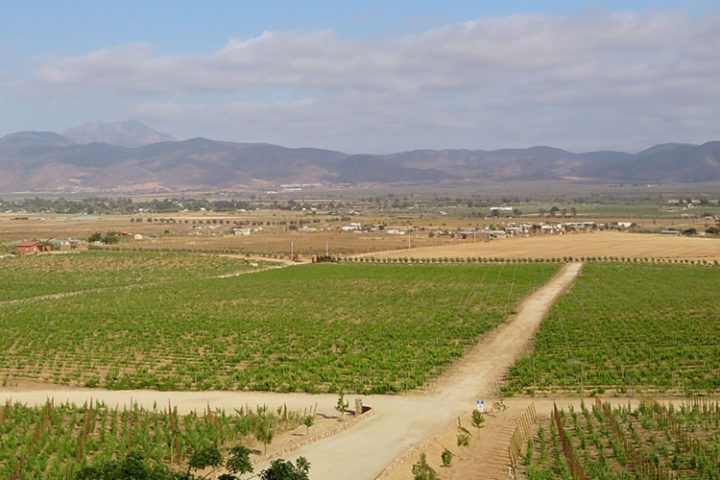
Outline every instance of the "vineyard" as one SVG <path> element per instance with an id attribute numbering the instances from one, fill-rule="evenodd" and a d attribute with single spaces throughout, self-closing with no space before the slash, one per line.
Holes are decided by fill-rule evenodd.
<path id="1" fill-rule="evenodd" d="M 527 441 L 522 457 L 517 459 L 516 466 L 522 477 L 532 480 L 581 478 L 596 479 L 639 479 L 654 478 L 666 480 L 695 478 L 720 479 L 720 404 L 700 399 L 687 402 L 679 406 L 661 404 L 653 400 L 642 400 L 638 407 L 624 406 L 613 407 L 597 399 L 590 409 L 583 401 L 579 413 L 571 405 L 568 412 L 555 408 L 550 419 L 542 421 L 533 435 Z"/>
<path id="2" fill-rule="evenodd" d="M 720 340 L 720 297 L 717 292 L 720 281 L 720 269 L 714 267 L 593 263 L 586 265 L 570 292 L 560 298 L 544 321 L 536 337 L 534 350 L 529 356 L 519 359 L 510 370 L 506 393 L 565 390 L 604 392 L 608 387 L 623 393 L 630 390 L 640 392 L 656 391 L 672 393 L 717 392 L 720 388 L 720 349 L 716 348 Z"/>
<path id="3" fill-rule="evenodd" d="M 123 288 L 110 288 L 68 296 L 35 299 L 31 302 L 0 302 L 0 376 L 4 384 L 25 377 L 73 385 L 102 386 L 113 389 L 146 388 L 165 390 L 194 389 L 228 389 L 285 391 L 383 393 L 414 389 L 437 375 L 481 335 L 504 320 L 522 297 L 549 279 L 559 266 L 550 264 L 452 265 L 307 265 L 224 278 L 202 277 L 212 267 L 192 265 L 178 271 L 175 279 Z M 68 281 L 91 285 L 110 268 L 87 269 L 65 269 L 67 277 L 83 277 Z M 152 276 L 140 261 L 125 274 L 132 279 L 138 269 Z M 214 271 L 232 269 L 217 258 Z M 124 257 L 130 254 L 112 254 L 106 261 Z"/>
<path id="4" fill-rule="evenodd" d="M 76 254 L 30 255 L 3 258 L 0 262 L 0 275 L 1 279 L 0 301 L 25 298 L 44 295 L 102 288 L 147 284 L 155 282 L 177 280 L 183 278 L 200 278 L 244 271 L 250 269 L 247 261 L 214 255 L 209 255 L 145 252 L 107 252 L 90 251 Z"/>
<path id="5" fill-rule="evenodd" d="M 308 412 L 293 412 L 281 407 L 272 412 L 265 407 L 258 407 L 254 410 L 243 408 L 231 414 L 209 408 L 200 414 L 178 415 L 177 410 L 169 405 L 162 409 L 147 410 L 134 405 L 127 408 L 110 408 L 103 404 L 90 402 L 82 406 L 70 404 L 54 405 L 50 402 L 41 407 L 28 407 L 18 403 L 0 406 L 0 478 L 12 480 L 68 479 L 85 465 L 102 463 L 125 455 L 137 449 L 148 458 L 165 465 L 173 465 L 178 471 L 185 467 L 192 452 L 208 446 L 227 447 L 239 444 L 270 443 L 274 435 L 301 425 Z"/>

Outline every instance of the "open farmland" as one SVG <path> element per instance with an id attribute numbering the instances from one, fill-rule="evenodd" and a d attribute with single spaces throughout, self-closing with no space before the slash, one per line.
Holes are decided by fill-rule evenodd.
<path id="1" fill-rule="evenodd" d="M 558 235 L 544 235 L 525 237 L 518 237 L 484 242 L 480 240 L 476 242 L 466 241 L 462 244 L 434 247 L 424 247 L 406 250 L 402 252 L 388 252 L 371 255 L 380 258 L 398 257 L 398 253 L 402 256 L 420 258 L 457 257 L 514 258 L 553 258 L 572 257 L 576 258 L 599 257 L 677 259 L 705 260 L 710 261 L 720 260 L 720 238 L 693 238 L 655 234 L 644 234 L 613 232 L 595 232 Z"/>
<path id="2" fill-rule="evenodd" d="M 523 447 L 524 455 L 519 459 L 520 477 L 532 480 L 563 478 L 615 479 L 651 478 L 686 479 L 694 478 L 715 479 L 720 475 L 720 433 L 717 428 L 720 423 L 720 404 L 714 401 L 692 400 L 677 405 L 660 403 L 653 400 L 642 400 L 635 408 L 629 404 L 614 407 L 597 399 L 589 406 L 582 402 L 579 409 L 570 405 L 568 411 L 555 409 L 551 419 L 545 416 Z"/>
<path id="3" fill-rule="evenodd" d="M 720 268 L 671 265 L 604 264 L 586 264 L 571 291 L 559 299 L 543 323 L 536 337 L 534 350 L 529 356 L 519 359 L 510 371 L 508 388 L 512 391 L 555 390 L 555 389 L 597 391 L 614 388 L 620 391 L 717 392 L 720 388 L 720 348 L 720 297 L 717 292 L 720 281 Z"/>
<path id="4" fill-rule="evenodd" d="M 416 388 L 435 376 L 476 341 L 478 336 L 504 320 L 523 296 L 546 281 L 558 269 L 557 265 L 519 265 L 449 266 L 427 265 L 330 265 L 316 264 L 223 278 L 204 278 L 188 274 L 175 280 L 61 296 L 0 303 L 0 326 L 5 334 L 0 341 L 0 374 L 6 383 L 22 377 L 70 384 L 116 388 L 276 390 L 390 392 Z M 90 283 L 95 272 L 66 269 L 67 277 L 82 276 Z M 25 274 L 36 275 L 32 267 Z"/>
<path id="5" fill-rule="evenodd" d="M 425 232 L 416 232 L 410 235 L 396 235 L 386 234 L 381 231 L 367 232 L 342 232 L 341 227 L 349 222 L 332 215 L 312 216 L 296 212 L 259 211 L 242 214 L 175 214 L 170 217 L 155 218 L 151 223 L 148 216 L 108 215 L 67 217 L 63 216 L 36 216 L 18 217 L 0 213 L 0 243 L 37 238 L 41 239 L 70 237 L 84 239 L 96 232 L 116 231 L 138 233 L 145 237 L 140 242 L 130 237 L 121 236 L 120 245 L 144 248 L 220 250 L 231 250 L 238 253 L 252 252 L 290 256 L 292 241 L 294 253 L 306 257 L 326 253 L 326 246 L 332 255 L 346 255 L 379 251 L 407 249 L 409 240 L 411 245 L 422 246 L 452 244 L 456 243 L 455 239 L 431 237 Z M 373 225 L 384 222 L 402 228 L 407 227 L 408 220 L 397 220 L 393 216 L 363 217 L 352 216 L 352 221 Z M 263 229 L 250 235 L 233 235 L 231 230 L 237 224 L 256 226 Z M 305 232 L 291 229 L 302 223 L 318 230 Z M 451 220 L 452 227 L 468 227 L 468 221 Z M 440 220 L 430 219 L 431 224 Z"/>
<path id="6" fill-rule="evenodd" d="M 90 251 L 74 254 L 30 255 L 3 258 L 0 263 L 3 284 L 0 290 L 0 301 L 61 293 L 123 286 L 144 285 L 157 282 L 193 278 L 204 278 L 253 270 L 247 260 L 211 255 L 146 252 L 109 252 Z"/>

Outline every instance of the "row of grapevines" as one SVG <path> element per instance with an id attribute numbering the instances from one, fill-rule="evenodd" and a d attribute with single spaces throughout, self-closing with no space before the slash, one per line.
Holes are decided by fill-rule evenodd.
<path id="1" fill-rule="evenodd" d="M 661 404 L 653 400 L 643 400 L 635 408 L 630 405 L 613 407 L 597 400 L 590 409 L 583 401 L 579 413 L 571 405 L 568 412 L 560 410 L 556 416 L 541 423 L 535 436 L 528 441 L 521 470 L 523 476 L 532 480 L 563 478 L 571 478 L 570 472 L 572 460 L 577 461 L 576 476 L 593 479 L 634 479 L 657 478 L 665 479 L 720 478 L 720 403 L 699 400 L 690 401 L 676 407 L 672 404 Z M 562 447 L 562 435 L 568 439 L 567 448 Z"/>
<path id="2" fill-rule="evenodd" d="M 231 414 L 221 410 L 208 409 L 200 414 L 179 415 L 175 407 L 145 409 L 136 405 L 126 408 L 110 408 L 101 402 L 79 405 L 67 403 L 55 406 L 51 401 L 40 407 L 29 407 L 19 403 L 7 403 L 0 408 L 0 478 L 17 480 L 66 479 L 84 466 L 122 457 L 132 450 L 140 450 L 145 457 L 164 464 L 185 467 L 190 453 L 211 445 L 219 447 L 243 443 L 252 444 L 259 440 L 263 443 L 269 443 L 273 435 L 299 426 L 308 415 L 279 408 L 273 412 L 262 406 L 252 410 L 243 407 Z"/>
<path id="3" fill-rule="evenodd" d="M 315 264 L 226 278 L 190 278 L 158 284 L 49 299 L 28 303 L 0 304 L 0 326 L 5 334 L 0 339 L 0 376 L 25 376 L 72 384 L 118 388 L 193 389 L 239 389 L 289 391 L 321 391 L 392 392 L 416 388 L 438 374 L 482 334 L 503 321 L 522 297 L 546 280 L 558 269 L 557 265 L 411 265 Z"/>
<path id="4" fill-rule="evenodd" d="M 246 260 L 210 255 L 145 252 L 107 252 L 89 251 L 73 254 L 31 255 L 4 258 L 0 260 L 0 277 L 2 281 L 0 292 L 0 300 L 18 299 L 63 292 L 72 292 L 92 289 L 175 280 L 188 277 L 197 278 L 242 271 L 249 268 Z"/>
<path id="5" fill-rule="evenodd" d="M 624 393 L 627 389 L 690 392 L 714 392 L 720 390 L 720 350 L 716 347 L 720 339 L 720 299 L 717 288 L 720 283 L 720 268 L 666 265 L 587 264 L 569 293 L 560 298 L 544 321 L 536 338 L 534 352 L 516 362 L 509 375 L 508 392 L 565 389 L 577 390 L 594 389 L 599 393 L 610 387 Z"/>

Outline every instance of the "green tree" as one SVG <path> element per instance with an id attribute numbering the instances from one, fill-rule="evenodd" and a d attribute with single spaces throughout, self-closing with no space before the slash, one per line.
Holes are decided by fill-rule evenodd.
<path id="1" fill-rule="evenodd" d="M 445 450 L 441 453 L 441 458 L 443 465 L 443 467 L 449 468 L 451 465 L 453 455 L 452 452 L 447 449 L 443 449 Z"/>
<path id="2" fill-rule="evenodd" d="M 217 468 L 222 462 L 222 454 L 216 445 L 208 445 L 192 451 L 188 464 L 187 477 L 190 478 L 190 470 L 200 470 L 210 467 Z"/>
<path id="3" fill-rule="evenodd" d="M 414 480 L 439 480 L 439 477 L 435 473 L 431 467 L 427 464 L 426 457 L 425 453 L 422 453 L 418 462 L 414 464 L 412 468 L 412 472 L 414 476 Z"/>
<path id="4" fill-rule="evenodd" d="M 257 415 L 257 421 L 255 433 L 256 439 L 264 444 L 265 454 L 267 451 L 267 445 L 273 441 L 275 430 L 274 420 L 273 416 L 267 413 L 267 406 L 258 408 Z"/>
<path id="5" fill-rule="evenodd" d="M 72 479 L 75 480 L 193 480 L 193 477 L 189 475 L 184 476 L 176 474 L 160 464 L 150 467 L 143 453 L 137 450 L 132 450 L 126 456 L 121 459 L 110 461 L 105 461 L 84 467 L 73 474 Z"/>
<path id="6" fill-rule="evenodd" d="M 306 427 L 306 435 L 309 434 L 309 428 L 314 425 L 314 419 L 312 415 L 308 415 L 304 420 L 303 423 Z"/>
<path id="7" fill-rule="evenodd" d="M 476 410 L 472 410 L 472 423 L 475 428 L 479 429 L 483 427 L 484 425 L 485 419 L 483 415 L 480 411 Z"/>
<path id="8" fill-rule="evenodd" d="M 117 244 L 119 240 L 117 232 L 113 231 L 108 231 L 102 238 L 102 242 L 106 244 Z"/>
<path id="9" fill-rule="evenodd" d="M 93 243 L 93 242 L 97 242 L 102 240 L 102 234 L 99 232 L 95 232 L 88 238 L 88 242 Z"/>
<path id="10" fill-rule="evenodd" d="M 309 476 L 310 462 L 304 457 L 299 457 L 294 465 L 292 462 L 281 459 L 277 459 L 272 462 L 270 468 L 262 472 L 260 476 L 261 480 L 309 480 Z"/>
<path id="11" fill-rule="evenodd" d="M 348 402 L 344 400 L 344 393 L 342 389 L 340 389 L 339 393 L 339 397 L 336 405 L 335 408 L 341 415 L 344 419 L 344 414 L 346 409 L 348 408 L 349 404 Z"/>
<path id="12" fill-rule="evenodd" d="M 226 468 L 234 474 L 241 474 L 253 472 L 253 467 L 249 457 L 250 451 L 247 447 L 240 445 L 232 447 L 229 452 L 230 455 L 226 462 Z"/>

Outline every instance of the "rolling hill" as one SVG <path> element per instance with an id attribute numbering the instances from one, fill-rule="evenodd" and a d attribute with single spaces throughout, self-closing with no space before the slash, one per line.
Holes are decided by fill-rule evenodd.
<path id="1" fill-rule="evenodd" d="M 236 143 L 197 138 L 182 141 L 168 140 L 144 144 L 143 139 L 152 139 L 155 131 L 140 124 L 133 127 L 138 135 L 105 135 L 105 142 L 80 142 L 76 129 L 73 138 L 51 132 L 19 132 L 0 138 L 0 192 L 32 191 L 169 190 L 274 185 L 280 183 L 413 183 L 545 180 L 596 183 L 679 183 L 720 180 L 720 141 L 709 142 L 702 145 L 676 144 L 659 145 L 635 154 L 611 151 L 579 153 L 543 146 L 522 149 L 480 150 L 418 150 L 385 155 L 351 155 L 336 151 L 311 148 L 292 148 L 260 143 Z M 96 131 L 119 132 L 98 127 Z"/>

